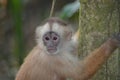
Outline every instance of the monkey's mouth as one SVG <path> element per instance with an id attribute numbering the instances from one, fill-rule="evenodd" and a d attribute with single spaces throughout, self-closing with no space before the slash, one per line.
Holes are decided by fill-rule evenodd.
<path id="1" fill-rule="evenodd" d="M 55 53 L 57 50 L 57 48 L 47 48 L 47 51 L 50 53 Z"/>

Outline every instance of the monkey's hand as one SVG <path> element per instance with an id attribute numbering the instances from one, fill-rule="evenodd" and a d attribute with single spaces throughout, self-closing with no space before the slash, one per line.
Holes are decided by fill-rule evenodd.
<path id="1" fill-rule="evenodd" d="M 111 39 L 116 47 L 120 47 L 120 33 L 117 33 L 113 35 Z"/>

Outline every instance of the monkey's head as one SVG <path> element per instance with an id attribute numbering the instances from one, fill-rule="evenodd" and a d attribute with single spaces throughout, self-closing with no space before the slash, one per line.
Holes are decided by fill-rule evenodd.
<path id="1" fill-rule="evenodd" d="M 66 49 L 67 43 L 68 45 L 70 41 L 72 36 L 72 30 L 70 26 L 69 28 L 69 25 L 65 22 L 57 18 L 51 18 L 49 19 L 41 26 L 36 29 L 37 41 L 38 45 L 42 46 L 42 49 L 48 54 L 57 54 L 61 52 L 59 51 L 62 51 L 65 47 Z"/>

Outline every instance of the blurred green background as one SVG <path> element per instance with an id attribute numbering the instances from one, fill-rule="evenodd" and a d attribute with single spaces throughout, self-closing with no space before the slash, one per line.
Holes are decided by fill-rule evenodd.
<path id="1" fill-rule="evenodd" d="M 42 21 L 49 17 L 52 4 L 52 0 L 0 0 L 0 80 L 14 80 L 16 74 L 25 57 L 36 44 L 35 35 L 35 28 L 40 25 Z M 61 18 L 67 21 L 72 25 L 74 30 L 75 30 L 79 27 L 81 31 L 80 34 L 80 43 L 79 52 L 80 59 L 82 59 L 88 54 L 96 48 L 100 46 L 108 37 L 115 33 L 120 31 L 120 0 L 56 0 L 54 8 L 53 16 L 56 16 Z M 118 48 L 114 53 L 98 72 L 91 80 L 120 80 L 120 51 Z"/>

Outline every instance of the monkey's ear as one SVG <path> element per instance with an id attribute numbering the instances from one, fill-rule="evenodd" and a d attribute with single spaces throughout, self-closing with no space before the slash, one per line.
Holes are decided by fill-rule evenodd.
<path id="1" fill-rule="evenodd" d="M 41 34 L 41 28 L 43 27 L 37 27 L 35 32 L 36 34 L 36 38 L 40 38 Z"/>

